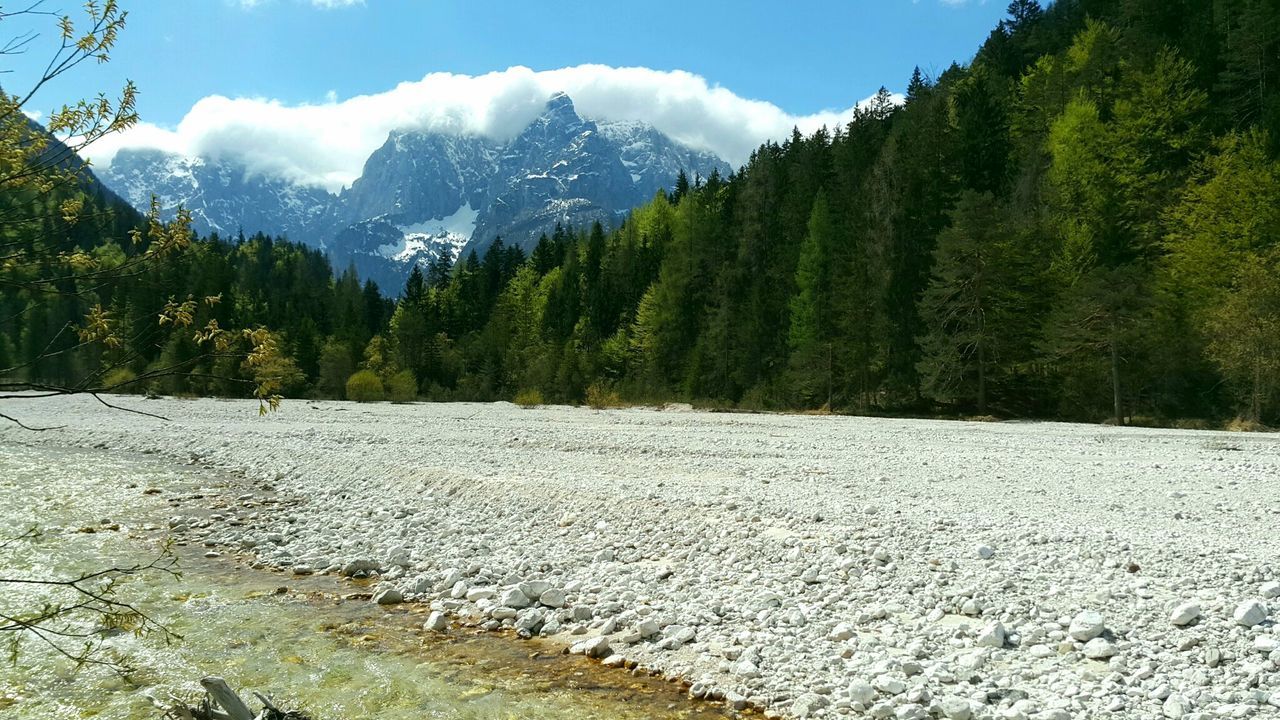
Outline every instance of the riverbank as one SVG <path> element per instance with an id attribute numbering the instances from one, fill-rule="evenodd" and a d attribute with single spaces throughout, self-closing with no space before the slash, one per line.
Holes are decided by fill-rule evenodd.
<path id="1" fill-rule="evenodd" d="M 911 718 L 1270 717 L 1280 714 L 1275 598 L 1266 598 L 1280 578 L 1280 440 L 1273 436 L 1027 423 L 968 423 L 829 417 L 515 407 L 507 404 L 375 405 L 291 401 L 280 414 L 259 420 L 250 402 L 119 399 L 121 403 L 172 418 L 171 423 L 109 411 L 88 398 L 13 402 L 27 424 L 67 426 L 35 435 L 9 427 L 0 438 L 154 453 L 231 472 L 289 502 L 268 506 L 245 496 L 212 516 L 176 508 L 173 524 L 219 552 L 243 552 L 288 574 L 378 568 L 388 589 L 444 613 L 450 622 L 513 626 L 617 664 L 635 664 L 692 682 L 694 691 L 758 705 L 790 717 L 860 716 Z M 1246 626 L 1233 617 L 1257 602 L 1264 620 Z"/>
<path id="2" fill-rule="evenodd" d="M 379 607 L 359 598 L 363 589 L 334 576 L 296 577 L 285 583 L 279 573 L 250 569 L 235 556 L 213 552 L 165 528 L 175 506 L 216 514 L 245 490 L 243 478 L 133 453 L 0 442 L 0 538 L 12 538 L 36 525 L 39 535 L 8 543 L 0 552 L 4 576 L 68 577 L 109 567 L 152 562 L 169 539 L 180 577 L 152 571 L 122 578 L 117 593 L 182 637 L 168 642 L 157 634 L 137 638 L 130 633 L 107 634 L 94 658 L 128 666 L 126 675 L 93 664 L 79 669 L 33 636 L 24 637 L 17 663 L 0 666 L 0 715 L 17 720 L 72 720 L 95 716 L 124 720 L 156 720 L 160 715 L 151 701 L 200 696 L 199 678 L 210 673 L 228 676 L 238 688 L 266 693 L 286 707 L 307 709 L 317 718 L 359 718 L 363 720 L 415 720 L 422 717 L 479 718 L 551 716 L 576 720 L 713 720 L 730 716 L 721 706 L 692 702 L 667 682 L 619 674 L 544 644 L 517 643 L 501 635 L 466 631 L 428 632 L 421 627 L 429 609 L 415 604 Z M 9 615 L 39 607 L 38 597 L 57 598 L 31 586 L 4 585 L 0 613 Z M 74 627 L 91 630 L 94 619 L 82 616 Z M 260 493 L 257 503 L 269 505 L 273 498 Z M 79 639 L 62 643 L 78 651 Z"/>

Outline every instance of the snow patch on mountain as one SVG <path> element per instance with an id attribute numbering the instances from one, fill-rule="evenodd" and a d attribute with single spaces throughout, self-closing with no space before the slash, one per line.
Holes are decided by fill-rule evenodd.
<path id="1" fill-rule="evenodd" d="M 440 256 L 447 250 L 452 258 L 456 258 L 474 233 L 478 211 L 467 203 L 449 216 L 406 225 L 397 225 L 396 229 L 402 233 L 402 241 L 378 246 L 375 251 L 380 256 L 399 263 L 416 263 L 423 267 Z"/>

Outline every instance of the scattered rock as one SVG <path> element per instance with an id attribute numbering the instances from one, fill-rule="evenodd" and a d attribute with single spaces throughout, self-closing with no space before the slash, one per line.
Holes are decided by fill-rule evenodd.
<path id="1" fill-rule="evenodd" d="M 378 563 L 370 560 L 352 560 L 343 565 L 338 573 L 344 577 L 353 577 L 359 574 L 366 574 L 376 572 L 380 569 Z"/>
<path id="2" fill-rule="evenodd" d="M 970 720 L 972 717 L 972 708 L 970 703 L 967 699 L 956 697 L 944 697 L 939 704 L 943 715 L 949 720 Z"/>
<path id="3" fill-rule="evenodd" d="M 977 639 L 976 644 L 981 647 L 1000 648 L 1004 646 L 1006 641 L 1006 631 L 1003 625 L 998 622 L 993 622 L 982 630 Z"/>
<path id="4" fill-rule="evenodd" d="M 1068 630 L 1070 636 L 1080 642 L 1087 642 L 1103 634 L 1105 627 L 1104 617 L 1099 613 L 1091 610 L 1085 610 L 1076 615 L 1071 621 Z"/>
<path id="5" fill-rule="evenodd" d="M 1248 600 L 1237 606 L 1232 616 L 1235 622 L 1240 625 L 1246 627 L 1252 627 L 1260 624 L 1267 619 L 1268 612 L 1266 606 L 1262 603 L 1256 600 Z"/>
<path id="6" fill-rule="evenodd" d="M 1186 602 L 1176 607 L 1172 612 L 1170 618 L 1170 622 L 1176 626 L 1185 626 L 1190 624 L 1196 620 L 1201 616 L 1201 608 L 1198 602 Z"/>
<path id="7" fill-rule="evenodd" d="M 529 607 L 532 603 L 531 599 L 517 587 L 511 587 L 501 593 L 497 601 L 500 606 L 519 609 Z"/>
<path id="8" fill-rule="evenodd" d="M 1117 654 L 1118 651 L 1115 645 L 1103 638 L 1096 637 L 1086 643 L 1083 649 L 1084 655 L 1088 658 L 1096 660 L 1101 660 L 1110 658 Z"/>

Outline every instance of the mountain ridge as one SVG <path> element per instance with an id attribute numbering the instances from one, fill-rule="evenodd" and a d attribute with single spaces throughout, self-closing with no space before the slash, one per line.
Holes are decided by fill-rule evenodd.
<path id="1" fill-rule="evenodd" d="M 407 129 L 393 130 L 365 161 L 360 177 L 337 193 L 250 171 L 244 164 L 228 158 L 188 157 L 153 149 L 123 149 L 101 173 L 103 182 L 135 207 L 146 209 L 155 193 L 165 216 L 172 216 L 179 204 L 191 211 L 196 232 L 232 236 L 240 233 L 282 235 L 326 250 L 337 268 L 353 263 L 359 273 L 395 293 L 414 264 L 424 269 L 447 251 L 455 260 L 471 250 L 481 254 L 498 237 L 529 252 L 540 235 L 557 225 L 585 226 L 597 221 L 612 227 L 631 209 L 672 185 L 681 170 L 691 174 L 729 173 L 729 165 L 709 152 L 693 150 L 640 121 L 597 122 L 580 116 L 570 96 L 558 92 L 548 99 L 543 111 L 511 140 L 503 142 L 478 135 Z"/>

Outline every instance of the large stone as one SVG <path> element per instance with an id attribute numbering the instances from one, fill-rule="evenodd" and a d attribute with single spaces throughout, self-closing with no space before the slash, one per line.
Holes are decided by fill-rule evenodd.
<path id="1" fill-rule="evenodd" d="M 953 696 L 943 698 L 940 704 L 943 715 L 949 720 L 969 720 L 972 716 L 972 708 L 968 699 Z"/>
<path id="2" fill-rule="evenodd" d="M 539 600 L 543 593 L 551 589 L 551 583 L 543 580 L 532 580 L 521 583 L 517 586 L 521 592 L 525 594 L 531 601 L 535 601 Z"/>
<path id="3" fill-rule="evenodd" d="M 873 687 L 865 682 L 859 680 L 853 682 L 848 689 L 848 694 L 850 699 L 865 706 L 869 706 L 876 698 L 876 693 Z"/>
<path id="4" fill-rule="evenodd" d="M 654 619 L 645 619 L 635 627 L 641 638 L 649 638 L 657 635 L 662 631 L 659 625 Z"/>
<path id="5" fill-rule="evenodd" d="M 876 677 L 872 682 L 873 687 L 883 693 L 894 695 L 898 695 L 906 691 L 906 684 L 902 681 L 886 673 Z"/>
<path id="6" fill-rule="evenodd" d="M 829 634 L 829 639 L 837 642 L 841 642 L 852 638 L 854 634 L 853 630 L 847 623 L 838 623 Z"/>
<path id="7" fill-rule="evenodd" d="M 532 633 L 542 624 L 544 617 L 542 611 L 535 608 L 527 608 L 519 613 L 513 626 L 518 630 L 526 630 Z"/>
<path id="8" fill-rule="evenodd" d="M 1117 648 L 1112 643 L 1101 637 L 1096 637 L 1085 644 L 1083 651 L 1084 655 L 1088 658 L 1096 660 L 1105 660 L 1117 654 Z"/>
<path id="9" fill-rule="evenodd" d="M 1190 624 L 1201 616 L 1201 609 L 1199 604 L 1195 602 L 1186 602 L 1176 607 L 1172 612 L 1170 618 L 1170 622 L 1176 626 L 1185 626 Z"/>
<path id="10" fill-rule="evenodd" d="M 1076 615 L 1071 621 L 1068 630 L 1070 636 L 1080 642 L 1087 642 L 1103 634 L 1105 627 L 1104 617 L 1100 613 L 1090 610 L 1085 610 Z"/>
<path id="11" fill-rule="evenodd" d="M 448 624 L 446 618 L 443 613 L 436 611 L 429 614 L 427 621 L 423 625 L 424 630 L 435 632 L 441 632 L 447 629 Z"/>
<path id="12" fill-rule="evenodd" d="M 502 606 L 514 608 L 524 608 L 531 605 L 531 601 L 529 597 L 517 587 L 510 587 L 499 595 L 498 603 Z"/>
<path id="13" fill-rule="evenodd" d="M 981 631 L 976 642 L 978 646 L 984 647 L 999 648 L 1004 647 L 1006 640 L 1006 631 L 1003 625 L 998 622 L 993 622 Z"/>
<path id="14" fill-rule="evenodd" d="M 373 601 L 380 605 L 389 605 L 402 603 L 404 599 L 402 592 L 397 588 L 390 586 L 385 586 L 376 591 L 373 596 Z"/>
<path id="15" fill-rule="evenodd" d="M 549 588 L 540 594 L 538 599 L 541 604 L 551 608 L 563 608 L 566 602 L 566 595 L 564 591 L 558 588 Z"/>
<path id="16" fill-rule="evenodd" d="M 579 643 L 576 647 L 580 647 L 580 653 L 592 658 L 602 658 L 607 657 L 610 653 L 610 643 L 608 638 L 602 636 L 589 639 Z"/>
<path id="17" fill-rule="evenodd" d="M 804 693 L 793 701 L 791 708 L 791 714 L 798 718 L 807 718 L 815 716 L 817 713 L 828 705 L 829 701 L 824 697 L 815 693 Z"/>
<path id="18" fill-rule="evenodd" d="M 1181 697 L 1177 695 L 1172 695 L 1166 699 L 1162 707 L 1162 713 L 1164 717 L 1173 720 L 1179 720 L 1186 715 L 1186 701 Z"/>
<path id="19" fill-rule="evenodd" d="M 1235 610 L 1233 614 L 1233 618 L 1236 623 L 1245 627 L 1252 627 L 1260 624 L 1266 619 L 1268 612 L 1266 606 L 1262 603 L 1256 600 L 1249 600 L 1240 604 Z"/>
<path id="20" fill-rule="evenodd" d="M 1260 588 L 1260 594 L 1263 599 L 1272 599 L 1280 597 L 1280 581 L 1273 581 L 1263 584 Z"/>
<path id="21" fill-rule="evenodd" d="M 438 591 L 450 590 L 454 585 L 465 577 L 461 570 L 456 568 L 449 568 L 444 571 L 436 585 Z"/>
<path id="22" fill-rule="evenodd" d="M 910 703 L 896 707 L 893 717 L 897 720 L 927 720 L 928 714 L 925 708 L 921 705 L 917 703 Z"/>
<path id="23" fill-rule="evenodd" d="M 371 560 L 360 559 L 350 561 L 343 565 L 339 572 L 342 577 L 351 577 L 360 574 L 368 574 L 379 570 L 379 564 Z"/>

